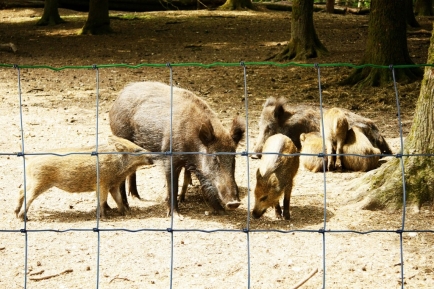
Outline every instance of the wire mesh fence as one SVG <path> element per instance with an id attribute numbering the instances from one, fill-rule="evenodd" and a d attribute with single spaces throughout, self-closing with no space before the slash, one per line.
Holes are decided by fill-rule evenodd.
<path id="1" fill-rule="evenodd" d="M 46 275 L 35 267 L 33 257 L 38 250 L 50 250 L 51 234 L 59 234 L 65 243 L 75 239 L 78 234 L 85 236 L 86 243 L 71 245 L 58 254 L 65 264 L 93 261 L 94 265 L 84 268 L 85 277 L 62 282 L 65 288 L 93 287 L 98 288 L 116 288 L 116 281 L 131 281 L 128 277 L 104 275 L 103 264 L 111 264 L 118 267 L 119 272 L 130 271 L 132 267 L 143 271 L 142 277 L 151 285 L 167 288 L 181 288 L 187 285 L 176 280 L 187 278 L 190 282 L 187 287 L 208 288 L 236 287 L 265 288 L 255 276 L 259 267 L 263 270 L 276 270 L 284 262 L 282 273 L 295 273 L 298 284 L 292 279 L 288 284 L 296 287 L 317 273 L 316 287 L 329 288 L 347 287 L 352 284 L 335 284 L 329 276 L 343 273 L 335 271 L 336 257 L 346 244 L 335 236 L 341 235 L 348 236 L 345 240 L 379 235 L 396 240 L 395 248 L 385 248 L 393 254 L 390 260 L 384 260 L 384 264 L 390 264 L 399 276 L 392 286 L 405 288 L 411 276 L 406 275 L 406 234 L 434 234 L 431 222 L 426 223 L 427 227 L 407 228 L 406 199 L 406 178 L 403 157 L 412 157 L 403 153 L 404 139 L 401 116 L 399 91 L 395 80 L 391 91 L 396 103 L 396 127 L 399 151 L 391 156 L 400 159 L 403 205 L 398 227 L 384 225 L 386 229 L 370 228 L 363 230 L 356 226 L 352 228 L 330 228 L 329 221 L 334 216 L 330 206 L 329 185 L 333 176 L 327 173 L 325 166 L 322 173 L 317 174 L 312 182 L 322 192 L 320 201 L 308 208 L 292 208 L 292 219 L 315 213 L 318 219 L 309 225 L 293 228 L 289 221 L 276 226 L 271 222 L 264 226 L 252 225 L 251 212 L 254 201 L 253 191 L 255 181 L 253 177 L 256 170 L 250 157 L 255 154 L 250 143 L 252 129 L 251 124 L 256 121 L 258 112 L 252 112 L 250 106 L 249 69 L 257 69 L 263 66 L 274 66 L 278 68 L 313 69 L 312 85 L 316 84 L 317 97 L 314 101 L 319 109 L 323 109 L 322 69 L 333 67 L 362 68 L 368 66 L 389 70 L 394 80 L 395 69 L 410 66 L 376 66 L 372 65 L 358 66 L 343 63 L 329 64 L 312 64 L 260 62 L 202 64 L 197 63 L 128 65 L 124 64 L 55 67 L 43 66 L 0 65 L 2 69 L 12 71 L 16 78 L 16 103 L 7 108 L 14 111 L 11 125 L 19 129 L 19 150 L 8 149 L 16 146 L 4 143 L 0 156 L 9 159 L 18 156 L 17 171 L 22 176 L 25 208 L 27 201 L 27 160 L 41 155 L 55 155 L 60 158 L 75 155 L 86 155 L 95 158 L 96 175 L 100 176 L 100 157 L 108 153 L 97 151 L 101 140 L 109 131 L 108 126 L 101 125 L 101 119 L 107 124 L 107 111 L 101 111 L 102 107 L 109 107 L 101 79 L 114 76 L 101 76 L 104 72 L 120 68 L 129 73 L 143 68 L 162 70 L 167 74 L 167 83 L 172 87 L 179 85 L 173 72 L 180 68 L 195 69 L 229 68 L 236 72 L 231 77 L 237 81 L 242 101 L 232 104 L 240 109 L 247 125 L 245 139 L 235 152 L 218 152 L 223 155 L 234 155 L 238 160 L 237 171 L 243 171 L 237 181 L 245 198 L 244 210 L 232 212 L 227 216 L 219 217 L 220 222 L 211 223 L 211 228 L 202 228 L 200 223 L 179 221 L 175 213 L 149 226 L 147 220 L 152 215 L 161 215 L 162 208 L 146 208 L 139 212 L 140 217 L 133 221 L 138 212 L 133 207 L 131 215 L 121 227 L 116 224 L 100 220 L 100 177 L 97 178 L 97 201 L 77 201 L 77 207 L 92 204 L 97 210 L 84 213 L 69 213 L 68 221 L 57 225 L 58 218 L 46 212 L 42 217 L 42 226 L 27 221 L 5 224 L 0 228 L 0 235 L 17 240 L 13 245 L 13 255 L 7 255 L 8 262 L 17 268 L 15 276 L 19 275 L 23 282 L 16 287 L 33 288 L 29 283 L 63 276 L 67 279 L 73 269 L 58 270 L 56 274 Z M 38 101 L 32 104 L 35 110 L 31 110 L 23 101 L 23 82 L 36 69 L 51 70 L 55 72 L 82 71 L 78 83 L 65 84 L 54 77 L 46 82 L 59 82 L 59 87 L 72 86 L 72 91 L 86 85 L 89 98 L 61 97 L 65 103 L 85 102 L 82 119 L 68 116 L 66 123 L 82 122 L 87 128 L 79 127 L 76 133 L 85 134 L 84 143 L 94 148 L 91 152 L 71 151 L 53 154 L 47 147 L 57 147 L 66 128 L 59 123 L 49 132 L 36 141 L 33 126 L 44 117 L 38 109 Z M 171 188 L 176 185 L 173 181 L 173 158 L 178 154 L 202 154 L 212 156 L 217 154 L 177 151 L 171 145 L 168 151 L 148 153 L 152 155 L 159 154 L 171 164 L 172 178 Z M 303 271 L 292 263 L 299 259 L 316 260 L 320 263 Z M 192 262 L 196 267 L 197 273 L 182 277 L 184 262 Z M 255 256 L 260 250 L 278 260 L 271 265 Z M 273 239 L 273 248 L 253 240 L 259 238 Z M 75 219 L 94 224 L 85 228 L 76 227 Z M 307 252 L 302 256 L 291 255 L 291 249 L 296 247 Z M 215 267 L 215 276 L 209 276 L 209 270 L 201 274 L 201 269 L 208 266 Z M 381 279 L 379 283 L 366 285 L 371 288 L 390 284 Z M 217 243 L 212 237 L 221 233 L 226 241 Z M 428 287 L 434 281 L 429 277 L 421 282 Z M 382 266 L 374 262 L 370 266 L 381 272 Z M 142 283 L 121 286 L 131 288 L 142 287 Z M 176 120 L 171 118 L 170 140 L 175 132 L 171 127 Z M 123 246 L 123 240 L 130 240 L 134 245 Z M 326 156 L 324 144 L 318 158 Z M 374 247 L 379 245 L 366 240 L 367 247 Z M 5 178 L 9 169 L 3 165 Z M 62 109 L 53 105 L 61 116 Z M 162 259 L 168 260 L 165 265 L 158 262 Z M 80 146 L 82 142 L 70 144 L 75 147 Z M 207 208 L 203 217 L 207 217 L 210 209 Z M 48 226 L 47 220 L 51 220 L 54 226 Z M 217 252 L 206 248 L 218 247 Z M 51 203 L 59 203 L 55 196 Z M 145 263 L 137 263 L 137 259 L 143 259 Z M 158 188 L 159 194 L 167 188 Z M 35 264 L 50 261 L 42 259 Z M 15 278 L 5 275 L 2 279 Z M 283 262 L 280 258 L 282 253 L 285 257 Z M 150 273 L 143 268 L 152 268 Z M 433 157 L 428 153 L 421 156 Z M 169 97 L 173 98 L 173 88 Z M 171 212 L 174 205 L 172 197 Z"/>

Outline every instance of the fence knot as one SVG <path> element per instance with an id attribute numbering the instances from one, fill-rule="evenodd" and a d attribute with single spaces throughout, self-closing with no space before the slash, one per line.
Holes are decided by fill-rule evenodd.
<path id="1" fill-rule="evenodd" d="M 315 70 L 316 69 L 318 69 L 319 68 L 319 64 L 318 63 L 314 63 Z"/>
<path id="2" fill-rule="evenodd" d="M 240 62 L 240 66 L 241 66 L 245 67 L 245 63 L 246 62 L 242 61 Z"/>
<path id="3" fill-rule="evenodd" d="M 389 67 L 390 70 L 393 70 L 393 64 L 390 64 Z"/>
<path id="4" fill-rule="evenodd" d="M 93 151 L 91 152 L 91 156 L 95 156 L 99 154 L 97 153 L 99 152 Z"/>
<path id="5" fill-rule="evenodd" d="M 326 155 L 323 153 L 319 153 L 318 156 L 320 158 L 322 158 Z"/>
<path id="6" fill-rule="evenodd" d="M 27 233 L 27 230 L 25 229 L 20 229 L 20 232 L 24 234 L 25 233 Z"/>
<path id="7" fill-rule="evenodd" d="M 324 234 L 325 233 L 325 229 L 324 228 L 320 228 L 318 231 L 318 233 Z"/>
<path id="8" fill-rule="evenodd" d="M 172 230 L 174 229 L 170 228 L 165 229 L 168 231 L 166 232 L 172 233 L 174 231 Z"/>
<path id="9" fill-rule="evenodd" d="M 249 229 L 247 228 L 243 228 L 243 230 L 241 230 L 245 233 L 248 233 L 249 231 Z"/>
<path id="10" fill-rule="evenodd" d="M 96 64 L 93 64 L 92 67 L 93 69 L 97 69 L 98 68 Z"/>
<path id="11" fill-rule="evenodd" d="M 93 230 L 92 228 L 93 232 L 100 232 L 99 228 L 93 228 Z"/>
<path id="12" fill-rule="evenodd" d="M 17 157 L 21 157 L 25 155 L 24 154 L 23 152 L 17 152 L 16 155 L 17 153 Z"/>
<path id="13" fill-rule="evenodd" d="M 396 229 L 396 233 L 400 234 L 401 236 L 403 232 L 403 230 L 402 229 L 398 229 L 397 231 Z"/>
<path id="14" fill-rule="evenodd" d="M 167 151 L 162 153 L 167 156 L 173 155 L 172 154 L 172 152 L 171 151 Z"/>
<path id="15" fill-rule="evenodd" d="M 396 154 L 395 157 L 398 158 L 402 158 L 403 155 L 401 154 Z"/>
<path id="16" fill-rule="evenodd" d="M 171 64 L 172 63 L 168 62 L 166 63 L 166 67 L 171 68 Z"/>
<path id="17" fill-rule="evenodd" d="M 241 153 L 241 156 L 248 156 L 248 153 L 245 151 Z"/>

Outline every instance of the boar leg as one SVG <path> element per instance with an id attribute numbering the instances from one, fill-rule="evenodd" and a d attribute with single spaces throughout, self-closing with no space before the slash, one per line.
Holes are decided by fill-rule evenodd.
<path id="1" fill-rule="evenodd" d="M 136 173 L 134 172 L 133 174 L 128 177 L 129 196 L 130 194 L 131 196 L 139 199 L 140 201 L 141 199 L 141 198 L 138 192 L 137 187 L 136 177 Z"/>
<path id="2" fill-rule="evenodd" d="M 184 202 L 185 200 L 185 196 L 188 189 L 188 185 L 191 185 L 192 183 L 191 172 L 184 168 L 184 176 L 183 185 L 181 191 L 181 192 L 179 195 L 179 202 Z"/>
<path id="3" fill-rule="evenodd" d="M 19 213 L 23 205 L 24 199 L 24 190 L 20 190 L 17 204 L 15 211 L 14 211 L 17 218 L 19 218 Z"/>
<path id="4" fill-rule="evenodd" d="M 126 189 L 126 180 L 124 180 L 120 183 L 119 188 L 119 192 L 122 199 L 122 201 L 124 205 L 128 210 L 130 209 L 127 196 Z M 126 177 L 128 178 L 132 177 L 130 176 Z"/>
<path id="5" fill-rule="evenodd" d="M 284 188 L 284 192 L 283 209 L 283 218 L 286 220 L 290 220 L 290 200 L 292 189 L 292 183 L 290 183 Z"/>
<path id="6" fill-rule="evenodd" d="M 111 188 L 110 189 L 110 193 L 117 205 L 119 213 L 123 216 L 125 216 L 127 211 L 127 210 L 124 204 L 123 199 L 120 192 L 120 186 L 115 186 Z M 102 210 L 105 211 L 105 208 L 102 207 Z"/>
<path id="7" fill-rule="evenodd" d="M 334 163 L 334 159 L 332 155 L 334 153 L 333 150 L 333 141 L 330 139 L 326 139 L 326 144 L 325 142 L 326 148 L 327 157 L 328 161 L 327 166 L 327 170 L 330 171 L 334 170 L 335 165 Z"/>
<path id="8" fill-rule="evenodd" d="M 275 206 L 275 215 L 276 219 L 282 219 L 282 211 L 281 207 L 279 203 L 278 202 Z"/>
<path id="9" fill-rule="evenodd" d="M 339 154 L 343 154 L 343 150 L 344 140 L 340 139 L 337 140 L 336 153 L 337 154 L 336 156 L 335 169 L 341 171 L 342 169 L 342 155 Z"/>
<path id="10" fill-rule="evenodd" d="M 170 216 L 172 212 L 174 215 L 172 216 L 178 216 L 176 217 L 182 218 L 182 217 L 179 213 L 178 206 L 178 202 L 177 198 L 178 192 L 178 185 L 180 172 L 182 169 L 182 167 L 174 169 L 173 176 L 172 175 L 171 170 L 171 166 L 170 165 L 166 165 L 166 173 L 167 195 L 167 216 Z M 173 213 L 172 211 L 172 199 L 173 201 Z M 172 177 L 173 179 L 173 191 L 172 188 Z"/>
<path id="11" fill-rule="evenodd" d="M 36 198 L 47 190 L 52 187 L 51 184 L 47 185 L 41 184 L 39 184 L 33 188 L 30 187 L 32 186 L 28 186 L 26 200 L 26 205 L 25 209 L 24 206 L 20 206 L 21 208 L 18 214 L 18 218 L 23 219 L 24 219 L 24 214 L 27 213 L 31 204 Z M 24 191 L 21 195 L 21 191 L 20 194 L 18 202 L 22 204 L 24 201 Z M 18 206 L 17 209 L 18 211 Z"/>

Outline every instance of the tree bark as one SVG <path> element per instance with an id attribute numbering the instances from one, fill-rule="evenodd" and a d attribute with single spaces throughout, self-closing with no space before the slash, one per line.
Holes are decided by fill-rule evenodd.
<path id="1" fill-rule="evenodd" d="M 90 0 L 89 7 L 89 11 L 87 20 L 84 26 L 79 34 L 90 34 L 94 35 L 103 34 L 107 34 L 113 32 L 110 26 L 109 12 L 108 5 L 108 0 Z"/>
<path id="2" fill-rule="evenodd" d="M 365 51 L 361 64 L 390 65 L 397 65 L 414 64 L 409 55 L 407 43 L 405 9 L 403 9 L 406 0 L 371 0 L 371 11 L 369 21 L 367 45 Z M 380 86 L 388 84 L 392 79 L 390 71 L 386 69 L 367 67 L 354 70 L 350 76 L 341 83 L 344 84 L 356 84 L 362 87 L 366 85 L 369 86 Z M 422 70 L 418 68 L 409 68 L 405 69 L 397 69 L 395 72 L 396 78 L 398 82 L 412 82 L 421 79 L 423 74 Z"/>
<path id="3" fill-rule="evenodd" d="M 432 0 L 416 0 L 414 9 L 414 13 L 419 16 L 432 16 L 434 15 L 432 6 L 433 6 Z"/>
<path id="4" fill-rule="evenodd" d="M 273 57 L 274 58 L 279 61 L 290 60 L 305 60 L 305 59 L 318 57 L 329 52 L 327 50 L 320 41 L 315 30 L 313 19 L 313 0 L 294 0 L 292 8 L 291 33 L 291 38 L 286 48 L 279 54 Z"/>
<path id="5" fill-rule="evenodd" d="M 254 9 L 254 7 L 251 1 L 252 0 L 226 0 L 226 1 L 223 5 L 218 8 L 220 10 L 237 10 Z"/>
<path id="6" fill-rule="evenodd" d="M 413 0 L 405 0 L 405 7 L 406 21 L 409 26 L 414 27 L 420 27 L 420 25 L 416 20 L 413 8 Z"/>
<path id="7" fill-rule="evenodd" d="M 333 14 L 334 12 L 334 8 L 335 0 L 327 0 L 326 3 L 326 12 L 329 13 Z"/>
<path id="8" fill-rule="evenodd" d="M 406 204 L 418 210 L 423 203 L 433 201 L 434 199 L 434 171 L 432 170 L 434 147 L 434 114 L 433 110 L 434 102 L 434 70 L 430 67 L 426 67 L 411 129 L 404 143 L 402 160 L 403 164 L 405 178 L 406 200 Z M 360 201 L 364 197 L 363 209 L 382 209 L 386 208 L 397 209 L 402 207 L 403 203 L 403 186 L 402 171 L 399 158 L 395 158 L 384 165 L 372 173 L 366 175 L 355 183 L 356 193 Z M 434 63 L 434 34 L 432 34 L 430 47 L 428 53 L 428 63 Z M 432 156 L 421 156 L 428 154 Z"/>
<path id="9" fill-rule="evenodd" d="M 44 11 L 42 16 L 35 25 L 43 26 L 60 24 L 65 22 L 60 16 L 59 12 L 58 11 L 58 0 L 45 0 L 44 5 Z"/>

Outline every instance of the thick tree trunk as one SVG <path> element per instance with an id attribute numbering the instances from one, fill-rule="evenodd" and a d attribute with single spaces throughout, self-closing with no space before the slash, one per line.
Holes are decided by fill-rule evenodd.
<path id="1" fill-rule="evenodd" d="M 326 3 L 326 12 L 329 13 L 333 14 L 334 12 L 334 8 L 335 0 L 327 0 Z"/>
<path id="2" fill-rule="evenodd" d="M 420 25 L 416 20 L 413 8 L 413 0 L 405 0 L 405 7 L 406 21 L 409 26 L 414 27 L 420 27 Z"/>
<path id="3" fill-rule="evenodd" d="M 433 6 L 432 0 L 416 0 L 414 9 L 414 13 L 419 16 L 432 16 L 433 14 L 433 10 L 432 6 Z"/>
<path id="4" fill-rule="evenodd" d="M 304 60 L 308 58 L 314 58 L 322 55 L 328 53 L 327 49 L 323 45 L 320 41 L 315 30 L 313 19 L 313 0 L 294 0 L 292 9 L 291 32 L 291 38 L 286 48 L 274 58 L 279 61 L 290 60 Z"/>
<path id="5" fill-rule="evenodd" d="M 371 11 L 369 21 L 367 45 L 365 51 L 361 64 L 390 65 L 395 65 L 414 64 L 409 55 L 407 43 L 405 9 L 403 9 L 406 0 L 371 0 Z M 369 67 L 359 69 L 356 69 L 347 79 L 343 81 L 343 84 L 357 84 L 361 86 L 367 85 L 370 86 L 379 86 L 387 84 L 393 79 L 389 70 Z M 396 70 L 396 77 L 398 82 L 410 82 L 421 79 L 423 73 L 421 69 L 417 68 L 410 68 Z"/>
<path id="6" fill-rule="evenodd" d="M 218 8 L 220 10 L 237 10 L 254 9 L 254 7 L 251 1 L 252 0 L 226 0 L 226 1 L 223 5 Z"/>
<path id="7" fill-rule="evenodd" d="M 41 19 L 35 24 L 40 26 L 53 25 L 59 24 L 65 22 L 60 16 L 58 10 L 58 0 L 45 0 L 44 7 L 44 11 Z"/>
<path id="8" fill-rule="evenodd" d="M 434 149 L 434 70 L 430 67 L 426 67 L 411 129 L 408 136 L 404 142 L 403 155 L 409 155 L 402 158 L 405 176 L 406 204 L 418 210 L 423 203 L 434 200 L 434 172 L 432 168 Z M 403 199 L 402 167 L 400 164 L 400 159 L 395 158 L 384 165 L 377 170 L 367 174 L 361 179 L 354 184 L 359 199 L 364 198 L 363 208 L 368 209 L 380 209 L 387 208 L 396 209 L 402 207 Z M 434 63 L 434 33 L 431 38 L 431 44 L 428 53 L 428 63 Z M 432 156 L 425 156 L 428 154 Z"/>
<path id="9" fill-rule="evenodd" d="M 94 35 L 111 33 L 112 31 L 110 24 L 108 4 L 108 0 L 90 0 L 88 17 L 86 22 L 80 33 L 81 34 L 90 34 Z"/>

